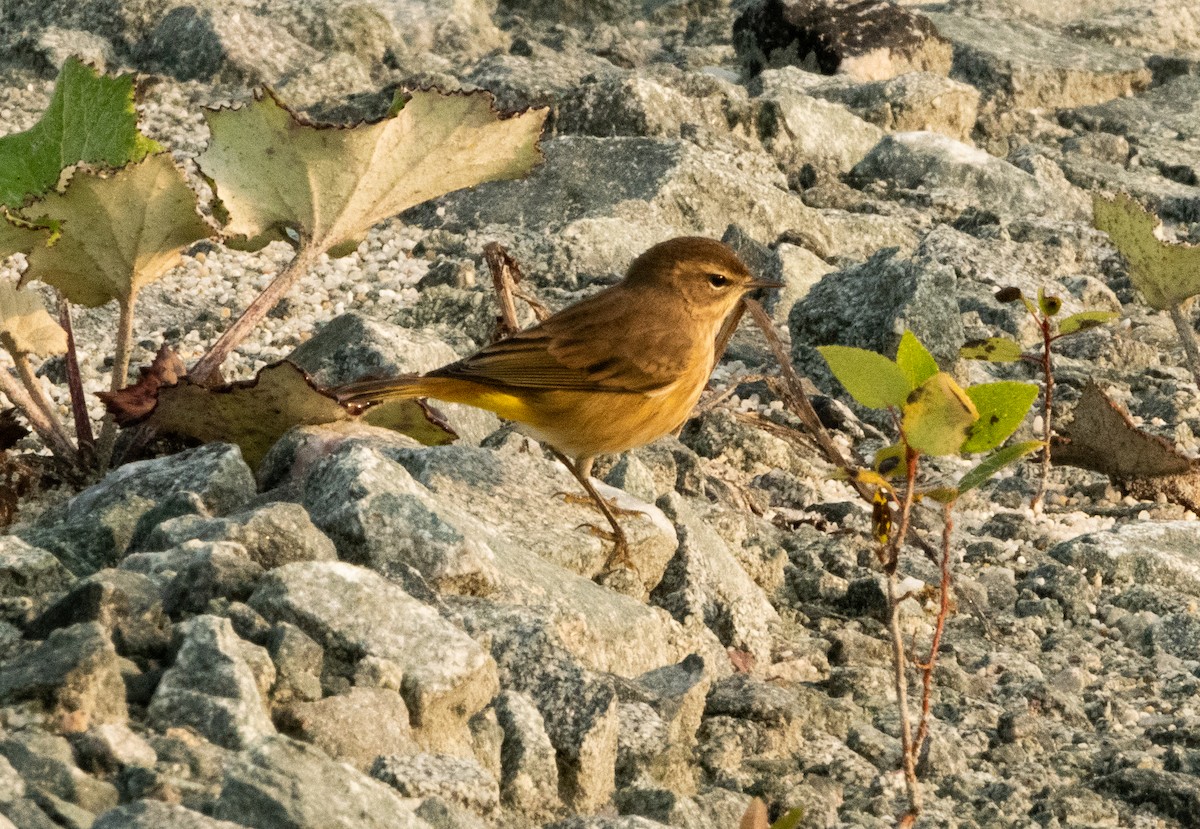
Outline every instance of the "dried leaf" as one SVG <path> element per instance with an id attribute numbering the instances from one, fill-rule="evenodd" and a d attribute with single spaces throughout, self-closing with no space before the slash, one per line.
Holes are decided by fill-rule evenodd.
<path id="1" fill-rule="evenodd" d="M 314 124 L 296 115 L 267 90 L 246 107 L 207 112 L 212 141 L 197 162 L 210 179 L 229 218 L 226 232 L 253 248 L 292 234 L 317 250 L 352 249 L 371 226 L 431 198 L 488 181 L 522 177 L 542 159 L 537 143 L 548 109 L 538 109 L 499 119 L 488 93 L 450 94 L 421 90 L 379 122 L 343 127 Z"/>
<path id="2" fill-rule="evenodd" d="M 1098 195 L 1093 196 L 1094 226 L 1108 234 L 1114 245 L 1129 262 L 1131 280 L 1152 307 L 1161 310 L 1169 309 L 1200 292 L 1200 246 L 1165 242 L 1155 234 L 1162 222 L 1129 196 L 1119 194 L 1111 200 Z"/>
<path id="3" fill-rule="evenodd" d="M 769 815 L 766 804 L 760 798 L 754 798 L 750 803 L 739 824 L 739 829 L 770 829 Z"/>
<path id="4" fill-rule="evenodd" d="M 47 312 L 41 298 L 36 292 L 17 288 L 7 283 L 0 283 L 0 342 L 10 353 L 46 356 L 65 353 L 67 349 L 67 336 L 65 330 Z"/>
<path id="5" fill-rule="evenodd" d="M 61 234 L 52 245 L 36 247 L 28 254 L 29 265 L 22 279 L 22 286 L 34 278 L 58 288 L 72 302 L 94 308 L 115 298 L 128 303 L 143 286 L 158 279 L 179 262 L 183 248 L 214 233 L 196 211 L 196 197 L 168 154 L 158 154 L 111 173 L 81 169 L 75 171 L 63 193 L 53 193 L 29 208 L 62 228 Z"/>
<path id="6" fill-rule="evenodd" d="M 201 387 L 184 378 L 177 385 L 160 388 L 158 402 L 146 422 L 161 432 L 181 435 L 207 442 L 221 441 L 237 444 L 250 467 L 255 469 L 272 445 L 293 426 L 326 423 L 354 419 L 354 415 L 338 404 L 331 394 L 317 388 L 301 369 L 285 361 L 262 368 L 253 379 L 214 388 Z M 448 443 L 457 435 L 432 420 L 418 401 L 395 401 L 408 406 L 393 411 L 390 423 L 379 423 L 430 442 Z M 409 416 L 400 416 L 405 408 Z"/>
<path id="7" fill-rule="evenodd" d="M 19 421 L 20 411 L 15 408 L 8 408 L 0 411 L 0 452 L 4 452 L 16 445 L 23 438 L 29 434 L 29 430 Z"/>
<path id="8" fill-rule="evenodd" d="M 80 162 L 119 167 L 163 149 L 138 131 L 135 104 L 134 75 L 107 77 L 75 58 L 69 58 L 61 68 L 49 106 L 36 125 L 24 132 L 0 137 L 0 203 L 16 209 L 30 196 L 39 196 L 53 189 L 65 168 Z"/>
<path id="9" fill-rule="evenodd" d="M 160 387 L 177 384 L 188 372 L 181 358 L 164 343 L 150 366 L 139 367 L 140 378 L 136 383 L 114 392 L 100 392 L 98 396 L 119 425 L 126 426 L 139 422 L 149 415 L 157 403 Z"/>

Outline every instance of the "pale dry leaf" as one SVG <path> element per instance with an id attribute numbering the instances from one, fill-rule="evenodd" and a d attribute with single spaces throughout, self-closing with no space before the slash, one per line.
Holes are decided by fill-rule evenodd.
<path id="1" fill-rule="evenodd" d="M 47 356 L 65 353 L 67 349 L 67 333 L 48 313 L 40 296 L 33 291 L 18 288 L 8 283 L 0 283 L 0 340 L 6 349 L 15 354 L 34 354 L 40 356 Z"/>

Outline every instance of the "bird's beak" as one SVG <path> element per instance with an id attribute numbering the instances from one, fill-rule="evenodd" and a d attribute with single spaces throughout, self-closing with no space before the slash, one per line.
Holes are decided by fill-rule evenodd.
<path id="1" fill-rule="evenodd" d="M 746 284 L 747 290 L 753 290 L 762 288 L 769 289 L 776 289 L 784 287 L 784 282 L 759 278 L 755 278 Z"/>

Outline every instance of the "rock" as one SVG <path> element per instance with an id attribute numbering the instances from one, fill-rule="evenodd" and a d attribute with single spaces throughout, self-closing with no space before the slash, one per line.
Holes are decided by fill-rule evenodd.
<path id="1" fill-rule="evenodd" d="M 885 80 L 856 83 L 831 83 L 812 88 L 810 94 L 843 104 L 864 120 L 888 132 L 930 131 L 940 133 L 969 144 L 978 116 L 981 92 L 973 86 L 931 72 L 913 72 Z"/>
<path id="2" fill-rule="evenodd" d="M 168 829 L 235 829 L 243 825 L 222 820 L 216 820 L 182 806 L 153 800 L 141 800 L 123 805 L 99 815 L 91 829 Z"/>
<path id="3" fill-rule="evenodd" d="M 166 457 L 131 463 L 112 471 L 99 483 L 81 492 L 63 507 L 48 511 L 36 525 L 18 528 L 15 532 L 28 542 L 53 552 L 67 568 L 77 575 L 86 575 L 118 562 L 136 535 L 150 529 L 141 523 L 153 513 L 154 508 L 177 493 L 194 493 L 208 510 L 217 515 L 230 513 L 242 506 L 255 494 L 254 478 L 236 446 L 214 443 Z"/>
<path id="4" fill-rule="evenodd" d="M 652 596 L 653 602 L 671 613 L 674 618 L 682 623 L 690 617 L 703 620 L 725 647 L 748 651 L 758 661 L 770 661 L 771 642 L 767 627 L 778 620 L 778 615 L 763 592 L 743 570 L 724 541 L 702 522 L 682 496 L 671 492 L 659 501 L 676 523 L 681 545 Z"/>
<path id="5" fill-rule="evenodd" d="M 403 676 L 403 687 L 399 689 L 408 708 L 416 741 L 428 750 L 460 750 L 469 743 L 466 721 L 488 703 L 497 690 L 496 665 L 472 640 L 394 584 L 370 570 L 341 562 L 303 562 L 286 565 L 268 573 L 249 603 L 271 621 L 293 623 L 324 647 L 327 660 L 337 657 L 343 675 L 351 675 L 357 663 L 368 656 L 396 666 Z M 440 655 L 435 662 L 426 657 L 433 651 Z"/>
<path id="6" fill-rule="evenodd" d="M 1177 591 L 1193 596 L 1200 596 L 1200 562 L 1193 553 L 1200 534 L 1200 526 L 1190 521 L 1131 523 L 1105 531 L 1081 535 L 1056 545 L 1049 550 L 1050 556 L 1061 563 L 1080 569 L 1086 576 L 1099 575 L 1106 584 L 1119 585 L 1129 584 L 1150 585 Z"/>
<path id="7" fill-rule="evenodd" d="M 547 106 L 550 110 L 546 124 L 546 134 L 554 134 L 561 101 L 578 88 L 586 76 L 594 83 L 603 78 L 619 78 L 624 74 L 609 61 L 565 44 L 562 50 L 551 49 L 539 43 L 524 41 L 529 47 L 530 55 L 498 54 L 484 58 L 463 77 L 464 84 L 488 90 L 495 96 L 497 107 L 508 110 Z"/>
<path id="8" fill-rule="evenodd" d="M 605 817 L 593 816 L 589 817 L 575 816 L 545 825 L 542 829 L 667 829 L 667 825 L 639 816 Z"/>
<path id="9" fill-rule="evenodd" d="M 499 723 L 503 730 L 499 787 L 501 801 L 506 808 L 514 810 L 533 821 L 553 814 L 560 806 L 558 794 L 558 772 L 554 748 L 546 731 L 544 719 L 531 698 L 527 694 L 506 690 L 498 695 L 493 703 Z"/>
<path id="10" fill-rule="evenodd" d="M 941 263 L 920 257 L 906 260 L 885 249 L 864 264 L 828 274 L 792 310 L 789 321 L 792 338 L 792 355 L 802 373 L 817 378 L 829 377 L 824 362 L 815 352 L 816 345 L 838 344 L 868 349 L 893 357 L 902 331 L 911 329 L 944 368 L 952 366 L 963 341 L 961 316 L 956 298 L 956 278 L 953 270 Z"/>
<path id="11" fill-rule="evenodd" d="M 74 749 L 82 768 L 95 773 L 113 773 L 130 766 L 153 767 L 157 760 L 157 754 L 149 743 L 123 723 L 104 723 L 92 727 L 75 740 Z"/>
<path id="12" fill-rule="evenodd" d="M 81 732 L 96 724 L 125 721 L 127 717 L 125 690 L 118 657 L 103 627 L 98 623 L 90 622 L 53 631 L 45 642 L 0 665 L 0 702 L 32 700 L 41 704 L 64 732 Z"/>
<path id="13" fill-rule="evenodd" d="M 790 174 L 799 174 L 807 164 L 839 174 L 849 172 L 883 137 L 883 131 L 851 112 L 844 106 L 815 98 L 801 92 L 781 90 L 756 99 L 758 134 L 764 145 L 779 161 L 783 169 Z"/>
<path id="14" fill-rule="evenodd" d="M 410 214 L 415 219 L 453 230 L 497 224 L 559 234 L 583 254 L 583 241 L 598 236 L 597 249 L 572 265 L 576 273 L 623 271 L 631 259 L 656 242 L 686 233 L 720 237 L 730 223 L 740 224 L 755 239 L 774 239 L 786 230 L 799 230 L 823 239 L 827 235 L 821 217 L 787 192 L 786 180 L 770 157 L 721 146 L 705 150 L 687 141 L 655 138 L 561 136 L 542 143 L 547 162 L 520 181 L 492 183 L 447 196 L 437 203 L 442 212 L 435 216 L 433 208 L 419 208 Z M 546 193 L 562 194 L 562 198 L 546 199 Z M 615 227 L 627 235 L 612 238 Z"/>
<path id="15" fill-rule="evenodd" d="M 75 578 L 52 553 L 31 546 L 16 536 L 5 536 L 0 541 L 0 601 L 17 600 L 27 601 L 28 605 L 22 608 L 21 616 L 38 613 L 56 597 L 71 586 Z"/>
<path id="16" fill-rule="evenodd" d="M 276 681 L 271 693 L 273 702 L 278 705 L 293 701 L 314 701 L 322 698 L 321 676 L 323 671 L 324 651 L 320 645 L 295 625 L 283 622 L 272 627 L 265 644 L 275 667 Z"/>
<path id="17" fill-rule="evenodd" d="M 137 548 L 143 551 L 168 550 L 190 540 L 236 542 L 242 546 L 251 560 L 265 570 L 295 561 L 320 560 L 336 560 L 337 554 L 332 542 L 315 527 L 303 507 L 292 503 L 271 503 L 254 509 L 222 518 L 208 519 L 194 515 L 183 516 L 166 521 L 156 527 Z"/>
<path id="18" fill-rule="evenodd" d="M 27 729 L 15 732 L 0 741 L 0 753 L 20 775 L 23 781 L 26 795 L 36 801 L 52 799 L 91 813 L 102 812 L 116 805 L 119 799 L 116 786 L 85 773 L 76 766 L 69 741 L 62 737 L 34 729 Z"/>
<path id="19" fill-rule="evenodd" d="M 332 386 L 370 377 L 386 377 L 400 374 L 423 373 L 456 361 L 462 356 L 432 331 L 404 327 L 368 319 L 352 312 L 337 317 L 326 324 L 311 338 L 299 346 L 288 356 L 288 360 L 305 370 L 322 386 Z M 435 405 L 445 416 L 465 442 L 475 445 L 499 427 L 500 420 L 490 412 L 468 406 L 438 401 Z"/>
<path id="20" fill-rule="evenodd" d="M 552 2 L 548 0 L 500 0 L 499 7 L 502 12 L 510 14 L 518 14 L 529 19 L 572 24 L 593 23 L 601 21 L 617 21 L 634 14 L 637 7 L 631 0 L 565 0 L 565 2 Z"/>
<path id="21" fill-rule="evenodd" d="M 427 829 L 427 824 L 412 814 L 418 803 L 403 799 L 389 787 L 344 764 L 333 761 L 317 748 L 280 736 L 266 737 L 238 756 L 227 772 L 220 795 L 213 807 L 213 817 L 237 821 L 238 825 L 262 829 Z"/>
<path id="22" fill-rule="evenodd" d="M 352 687 L 347 692 L 311 702 L 294 703 L 278 711 L 276 721 L 282 733 L 318 747 L 333 759 L 348 763 L 361 771 L 369 771 L 376 759 L 386 755 L 393 758 L 420 753 L 409 727 L 409 712 L 397 690 L 368 687 Z"/>
<path id="23" fill-rule="evenodd" d="M 163 604 L 165 611 L 174 617 L 184 614 L 202 613 L 207 610 L 211 602 L 221 599 L 243 602 L 253 591 L 265 570 L 252 560 L 243 546 L 234 542 L 186 542 L 179 550 L 188 549 L 188 559 L 165 588 Z"/>
<path id="24" fill-rule="evenodd" d="M 1146 768 L 1127 768 L 1097 779 L 1096 788 L 1113 793 L 1128 803 L 1136 805 L 1150 805 L 1170 819 L 1178 820 L 1183 826 L 1200 820 L 1200 786 L 1191 775 Z"/>
<path id="25" fill-rule="evenodd" d="M 993 99 L 1006 108 L 1033 109 L 1054 109 L 1085 105 L 1127 96 L 1146 87 L 1152 76 L 1140 55 L 1134 52 L 1061 37 L 1046 27 L 1018 21 L 975 18 L 946 13 L 930 13 L 929 17 L 954 47 L 953 76 L 982 90 L 985 99 Z"/>
<path id="26" fill-rule="evenodd" d="M 558 791 L 567 807 L 575 811 L 592 811 L 607 802 L 614 789 L 614 770 L 617 754 L 618 713 L 616 693 L 611 682 L 581 666 L 562 646 L 538 614 L 516 606 L 459 606 L 462 622 L 473 635 L 490 637 L 491 652 L 498 666 L 501 686 L 508 690 L 529 694 L 539 710 L 556 753 L 559 776 Z"/>
<path id="27" fill-rule="evenodd" d="M 817 0 L 758 0 L 747 7 L 734 22 L 733 43 L 742 62 L 753 76 L 768 67 L 795 65 L 826 74 L 842 73 L 860 80 L 880 80 L 915 71 L 927 71 L 945 75 L 950 71 L 952 49 L 928 18 L 906 8 L 877 0 L 862 0 L 844 6 Z"/>
<path id="28" fill-rule="evenodd" d="M 370 770 L 371 776 L 395 788 L 402 796 L 411 798 L 438 797 L 459 805 L 477 815 L 492 816 L 499 808 L 499 787 L 495 778 L 474 760 L 446 755 L 414 754 L 401 756 L 380 756 Z"/>
<path id="29" fill-rule="evenodd" d="M 155 658 L 165 655 L 170 647 L 171 624 L 164 612 L 161 589 L 154 581 L 142 574 L 120 570 L 104 569 L 75 583 L 68 592 L 26 627 L 27 635 L 36 638 L 46 638 L 56 629 L 86 622 L 98 622 L 105 630 L 122 656 L 140 655 Z"/>
<path id="30" fill-rule="evenodd" d="M 891 189 L 924 191 L 937 203 L 959 212 L 973 206 L 1009 218 L 1032 214 L 1079 218 L 1084 210 L 1078 198 L 1064 203 L 1057 192 L 1036 176 L 1009 163 L 939 133 L 916 132 L 891 134 L 885 137 L 850 171 L 850 181 L 861 188 L 874 181 L 882 181 Z"/>
<path id="31" fill-rule="evenodd" d="M 262 736 L 275 733 L 254 671 L 245 656 L 245 650 L 258 648 L 238 639 L 228 619 L 206 615 L 196 617 L 181 626 L 182 642 L 173 665 L 163 676 L 147 711 L 148 721 L 159 730 L 186 725 L 217 745 L 233 749 L 244 749 Z M 270 664 L 264 650 L 262 656 Z"/>
<path id="32" fill-rule="evenodd" d="M 663 788 L 627 788 L 620 791 L 617 796 L 618 807 L 623 814 L 629 816 L 638 816 L 670 826 L 684 826 L 694 829 L 725 829 L 739 825 L 751 802 L 751 796 L 719 787 L 715 787 L 691 798 Z"/>
<path id="33" fill-rule="evenodd" d="M 701 657 L 692 655 L 677 665 L 660 668 L 617 686 L 620 699 L 621 735 L 619 742 L 617 773 L 623 786 L 640 785 L 641 777 L 674 792 L 689 793 L 695 792 L 695 772 L 692 765 L 697 731 L 700 725 L 711 680 Z"/>

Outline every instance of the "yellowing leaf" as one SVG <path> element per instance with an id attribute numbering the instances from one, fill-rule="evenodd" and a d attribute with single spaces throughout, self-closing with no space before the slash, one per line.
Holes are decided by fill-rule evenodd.
<path id="1" fill-rule="evenodd" d="M 49 239 L 51 235 L 50 229 L 36 225 L 0 207 L 0 262 L 17 253 L 28 253 L 39 245 L 44 245 Z"/>
<path id="2" fill-rule="evenodd" d="M 185 378 L 176 385 L 158 388 L 158 402 L 147 421 L 159 431 L 192 437 L 204 442 L 222 441 L 237 444 L 250 467 L 255 469 L 272 445 L 289 429 L 296 425 L 317 424 L 354 419 L 352 415 L 329 394 L 316 388 L 302 370 L 287 361 L 264 367 L 254 379 L 215 388 L 206 388 L 194 384 Z M 394 410 L 388 423 L 375 423 L 412 434 L 406 425 L 422 437 L 437 436 L 430 443 L 448 443 L 456 436 L 448 428 L 434 422 L 417 401 L 397 401 L 409 404 L 410 417 L 405 418 L 399 410 Z"/>
<path id="3" fill-rule="evenodd" d="M 61 225 L 61 234 L 52 245 L 34 247 L 28 254 L 29 266 L 21 280 L 23 285 L 34 278 L 58 288 L 70 301 L 94 308 L 115 298 L 128 303 L 144 285 L 157 280 L 180 261 L 182 249 L 214 232 L 196 212 L 196 198 L 168 154 L 158 154 L 111 173 L 78 169 L 62 193 L 52 193 L 26 211 Z"/>
<path id="4" fill-rule="evenodd" d="M 67 348 L 67 334 L 46 310 L 40 296 L 32 291 L 19 289 L 7 283 L 0 283 L 0 341 L 6 349 L 15 354 L 35 354 L 41 356 L 65 353 Z"/>
<path id="5" fill-rule="evenodd" d="M 1005 337 L 994 337 L 982 340 L 973 340 L 966 343 L 959 350 L 960 357 L 967 359 L 985 360 L 991 362 L 1013 362 L 1021 359 L 1023 350 L 1019 343 Z"/>
<path id="6" fill-rule="evenodd" d="M 873 469 L 882 476 L 888 477 L 906 473 L 905 466 L 906 449 L 903 443 L 898 443 L 882 448 L 876 452 L 873 462 Z"/>
<path id="7" fill-rule="evenodd" d="M 902 405 L 911 389 L 907 375 L 892 361 L 880 354 L 863 349 L 834 345 L 817 347 L 834 376 L 857 402 L 869 408 L 883 408 Z"/>
<path id="8" fill-rule="evenodd" d="M 934 358 L 914 334 L 906 329 L 899 344 L 897 352 L 896 363 L 908 379 L 910 390 L 916 388 L 938 372 L 939 368 Z"/>
<path id="9" fill-rule="evenodd" d="M 1169 309 L 1200 292 L 1200 246 L 1165 242 L 1154 235 L 1161 222 L 1130 197 L 1119 193 L 1112 201 L 1099 195 L 1093 195 L 1094 226 L 1108 234 L 1114 245 L 1129 262 L 1131 280 L 1152 307 L 1161 310 Z"/>
<path id="10" fill-rule="evenodd" d="M 987 451 L 1003 443 L 1023 421 L 1038 393 L 1038 385 L 1006 381 L 974 385 L 965 390 L 977 410 L 978 420 L 971 426 L 969 439 L 962 445 L 961 452 L 974 453 Z"/>
<path id="11" fill-rule="evenodd" d="M 488 93 L 444 94 L 431 91 L 416 91 L 403 107 L 377 122 L 345 127 L 313 124 L 295 115 L 268 90 L 247 106 L 206 113 L 213 140 L 197 161 L 202 170 L 212 181 L 229 219 L 226 233 L 246 239 L 249 246 L 259 246 L 292 230 L 303 242 L 324 251 L 360 241 L 371 226 L 431 198 L 488 181 L 522 177 L 542 159 L 537 144 L 547 109 L 532 110 L 506 118 L 498 118 Z"/>
<path id="12" fill-rule="evenodd" d="M 1058 325 L 1058 335 L 1065 336 L 1091 329 L 1115 320 L 1119 318 L 1119 313 L 1107 311 L 1085 311 L 1065 317 Z"/>
<path id="13" fill-rule="evenodd" d="M 939 372 L 911 393 L 902 408 L 902 425 L 905 441 L 914 449 L 924 454 L 937 456 L 957 454 L 969 436 L 970 428 L 978 416 L 974 403 L 948 373 Z"/>
<path id="14" fill-rule="evenodd" d="M 31 196 L 39 196 L 55 187 L 63 169 L 80 162 L 118 167 L 163 149 L 138 131 L 135 104 L 134 75 L 107 77 L 75 58 L 69 58 L 61 68 L 49 106 L 36 125 L 24 132 L 0 137 L 0 203 L 16 208 Z"/>

